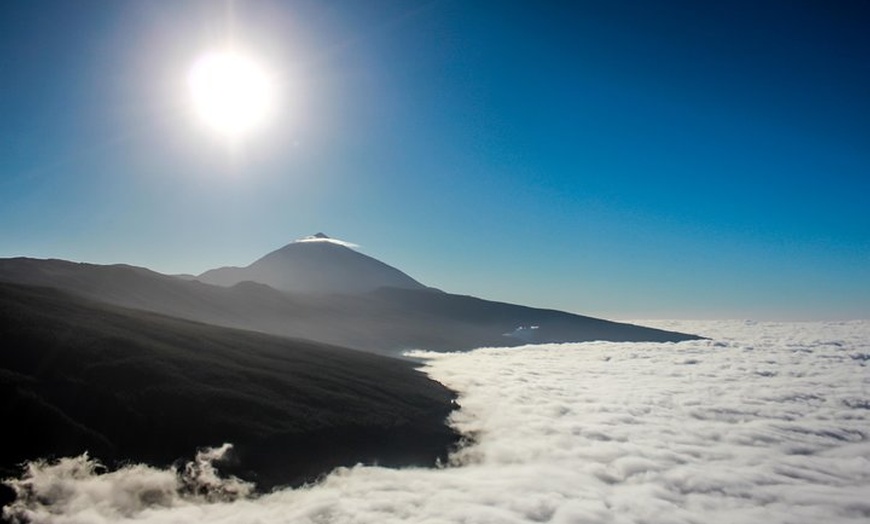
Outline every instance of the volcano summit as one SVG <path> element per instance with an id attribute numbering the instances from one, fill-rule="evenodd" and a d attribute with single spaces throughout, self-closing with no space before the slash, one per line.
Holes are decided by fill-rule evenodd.
<path id="1" fill-rule="evenodd" d="M 251 281 L 264 284 L 282 291 L 309 293 L 362 293 L 382 287 L 391 287 L 403 289 L 426 289 L 423 285 L 399 270 L 353 249 L 353 244 L 331 238 L 321 232 L 293 242 L 262 257 L 246 267 L 224 267 L 207 271 L 196 277 L 201 282 L 224 286 L 231 286 L 244 281 Z"/>

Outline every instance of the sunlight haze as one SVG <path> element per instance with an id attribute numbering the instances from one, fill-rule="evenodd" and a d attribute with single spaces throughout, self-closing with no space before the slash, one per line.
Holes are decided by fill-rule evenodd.
<path id="1" fill-rule="evenodd" d="M 7 428 L 0 451 L 0 524 L 237 524 L 632 524 L 868 524 L 870 504 L 870 0 L 727 0 L 13 0 L 0 4 L 0 417 Z"/>
<path id="2" fill-rule="evenodd" d="M 250 263 L 269 251 L 317 231 L 360 245 L 360 251 L 396 266 L 428 286 L 500 300 L 619 318 L 693 318 L 848 319 L 870 317 L 870 214 L 867 209 L 870 130 L 867 12 L 859 3 L 726 2 L 490 2 L 316 1 L 54 2 L 47 0 L 6 5 L 0 17 L 2 154 L 0 256 L 27 256 L 139 265 L 172 274 Z"/>
<path id="3" fill-rule="evenodd" d="M 198 115 L 208 124 L 224 135 L 231 137 L 241 136 L 253 130 L 268 117 L 274 103 L 273 86 L 265 71 L 254 60 L 233 52 L 211 52 L 198 59 L 190 71 L 189 82 L 192 97 Z"/>

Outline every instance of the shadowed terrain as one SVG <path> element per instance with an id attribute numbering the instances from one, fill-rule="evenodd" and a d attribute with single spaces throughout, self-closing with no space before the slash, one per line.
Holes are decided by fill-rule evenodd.
<path id="1" fill-rule="evenodd" d="M 453 393 L 415 369 L 414 363 L 318 343 L 224 328 L 94 302 L 53 289 L 0 283 L 0 416 L 6 422 L 0 461 L 0 476 L 17 475 L 17 464 L 29 459 L 76 455 L 85 451 L 110 465 L 120 460 L 163 465 L 192 456 L 197 447 L 235 443 L 236 460 L 224 470 L 257 482 L 260 488 L 302 483 L 337 466 L 376 461 L 384 465 L 433 465 L 457 439 L 444 422 L 453 405 Z"/>

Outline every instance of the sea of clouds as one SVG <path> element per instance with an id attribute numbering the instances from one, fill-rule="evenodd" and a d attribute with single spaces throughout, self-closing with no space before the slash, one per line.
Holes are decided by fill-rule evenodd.
<path id="1" fill-rule="evenodd" d="M 813 323 L 697 322 L 654 322 L 644 324 L 705 335 L 711 340 L 674 343 L 590 343 L 483 349 L 461 354 L 420 353 L 431 376 L 461 393 L 452 424 L 471 439 L 442 469 L 392 469 L 364 466 L 336 470 L 316 485 L 250 498 L 243 483 L 213 478 L 208 455 L 199 456 L 186 476 L 142 466 L 101 474 L 83 456 L 56 464 L 33 464 L 28 477 L 11 483 L 22 493 L 18 502 L 7 508 L 7 516 L 49 523 L 343 523 L 718 523 L 868 522 L 870 518 L 870 322 Z M 206 487 L 190 488 L 202 476 Z"/>

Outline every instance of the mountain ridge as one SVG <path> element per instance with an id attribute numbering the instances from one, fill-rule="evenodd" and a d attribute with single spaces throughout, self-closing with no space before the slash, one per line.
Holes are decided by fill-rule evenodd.
<path id="1" fill-rule="evenodd" d="M 0 281 L 52 287 L 113 305 L 144 310 L 221 326 L 244 329 L 282 336 L 304 338 L 366 351 L 396 356 L 409 349 L 444 351 L 468 350 L 483 346 L 514 346 L 530 343 L 591 341 L 595 340 L 672 342 L 700 337 L 587 317 L 561 311 L 527 307 L 438 291 L 430 288 L 410 289 L 384 287 L 357 294 L 315 294 L 280 291 L 267 285 L 244 281 L 228 287 L 164 275 L 145 268 L 125 265 L 104 266 L 58 260 L 20 258 L 0 259 Z M 517 332 L 518 328 L 533 326 L 537 329 Z"/>

